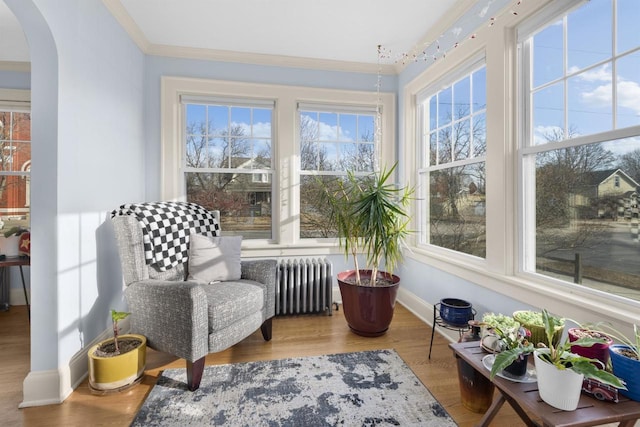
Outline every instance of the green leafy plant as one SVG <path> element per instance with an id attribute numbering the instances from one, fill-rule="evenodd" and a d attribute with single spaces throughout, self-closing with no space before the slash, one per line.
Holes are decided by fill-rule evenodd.
<path id="1" fill-rule="evenodd" d="M 629 338 L 619 331 L 607 323 L 599 323 L 588 328 L 604 334 L 610 337 L 617 342 L 627 346 L 629 349 L 628 357 L 631 356 L 640 361 L 640 326 L 633 324 L 633 334 L 632 338 Z"/>
<path id="2" fill-rule="evenodd" d="M 3 232 L 5 238 L 7 238 L 13 235 L 19 236 L 29 230 L 23 227 L 17 226 L 15 226 Z"/>
<path id="3" fill-rule="evenodd" d="M 505 330 L 509 328 L 519 327 L 521 325 L 511 316 L 506 315 L 499 313 L 485 313 L 482 318 L 482 323 L 488 327 L 494 328 L 498 327 L 501 329 Z"/>
<path id="4" fill-rule="evenodd" d="M 584 357 L 570 352 L 571 346 L 578 346 L 589 347 L 597 343 L 605 343 L 606 339 L 588 337 L 588 335 L 572 342 L 566 341 L 554 345 L 552 339 L 558 327 L 564 324 L 564 320 L 556 317 L 549 314 L 547 310 L 543 308 L 542 315 L 542 321 L 549 344 L 548 348 L 549 352 L 538 355 L 546 362 L 554 365 L 557 369 L 561 370 L 570 369 L 579 374 L 583 374 L 587 378 L 595 379 L 603 383 L 622 389 L 626 389 L 623 382 L 611 373 L 597 367 L 593 362 L 597 360 Z M 533 350 L 533 347 L 519 347 L 496 354 L 494 362 L 491 372 L 491 378 L 511 364 L 520 355 Z M 538 345 L 542 347 L 547 347 L 540 344 Z"/>
<path id="5" fill-rule="evenodd" d="M 408 209 L 413 192 L 412 188 L 396 186 L 391 180 L 392 175 L 397 166 L 397 162 L 392 168 L 379 171 L 365 177 L 356 177 L 354 173 L 348 172 L 347 181 L 339 180 L 336 186 L 331 188 L 323 183 L 325 197 L 331 209 L 330 220 L 335 223 L 338 233 L 340 246 L 344 251 L 346 257 L 353 256 L 357 285 L 363 284 L 360 277 L 357 255 L 361 251 L 366 254 L 367 269 L 371 271 L 370 286 L 375 286 L 381 262 L 385 260 L 385 270 L 390 274 L 403 258 L 404 240 L 410 232 L 408 227 L 410 220 Z"/>
<path id="6" fill-rule="evenodd" d="M 118 342 L 119 332 L 118 322 L 128 317 L 132 313 L 126 312 L 119 312 L 111 308 L 111 315 L 113 327 L 114 340 L 115 354 L 120 354 Z"/>

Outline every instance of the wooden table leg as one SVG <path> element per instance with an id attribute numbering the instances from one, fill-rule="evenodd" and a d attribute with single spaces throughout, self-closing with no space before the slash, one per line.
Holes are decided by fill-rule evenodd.
<path id="1" fill-rule="evenodd" d="M 498 397 L 494 399 L 492 404 L 489 408 L 485 413 L 483 417 L 477 425 L 477 427 L 484 427 L 488 426 L 500 409 L 505 401 L 504 395 L 501 392 Z"/>
<path id="2" fill-rule="evenodd" d="M 539 424 L 533 421 L 517 402 L 509 396 L 504 396 L 507 401 L 528 427 L 539 427 Z"/>
<path id="3" fill-rule="evenodd" d="M 25 301 L 27 306 L 28 312 L 28 316 L 30 322 L 30 305 L 27 293 L 25 282 L 22 265 L 19 265 L 19 267 L 22 283 L 24 293 Z"/>

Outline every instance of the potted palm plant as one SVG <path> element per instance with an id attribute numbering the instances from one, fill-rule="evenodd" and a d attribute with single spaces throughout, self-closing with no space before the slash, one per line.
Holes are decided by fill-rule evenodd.
<path id="1" fill-rule="evenodd" d="M 622 389 L 626 389 L 624 382 L 614 375 L 603 369 L 598 368 L 594 363 L 595 359 L 590 359 L 571 352 L 571 346 L 580 346 L 589 347 L 596 343 L 604 343 L 604 339 L 587 336 L 582 337 L 572 342 L 566 340 L 562 342 L 554 343 L 553 337 L 558 327 L 564 324 L 563 320 L 549 314 L 546 310 L 542 310 L 542 318 L 546 335 L 547 347 L 542 342 L 537 345 L 542 348 L 534 349 L 534 360 L 537 373 L 539 395 L 543 401 L 556 408 L 571 411 L 577 408 L 584 378 L 590 378 L 611 386 Z M 531 346 L 526 346 L 504 351 L 497 354 L 491 371 L 492 377 L 507 367 L 522 353 L 531 351 Z"/>
<path id="2" fill-rule="evenodd" d="M 117 311 L 112 309 L 111 314 L 113 329 L 113 338 L 99 342 L 88 350 L 89 366 L 89 386 L 93 391 L 102 393 L 123 390 L 141 380 L 146 364 L 146 337 L 136 334 L 120 335 L 118 322 L 126 318 L 130 313 Z"/>
<path id="3" fill-rule="evenodd" d="M 385 333 L 391 322 L 400 278 L 392 273 L 394 269 L 403 257 L 402 251 L 405 239 L 409 232 L 408 226 L 410 219 L 407 211 L 413 190 L 407 187 L 398 187 L 392 181 L 392 176 L 397 164 L 390 168 L 379 171 L 365 177 L 357 177 L 350 171 L 346 181 L 337 180 L 334 187 L 323 185 L 325 195 L 331 210 L 331 219 L 337 228 L 340 247 L 344 249 L 345 257 L 353 257 L 354 269 L 338 273 L 338 280 L 347 322 L 352 331 L 361 336 L 378 336 Z M 366 267 L 361 269 L 358 262 L 358 253 L 364 253 L 366 258 Z M 384 260 L 384 271 L 379 270 Z"/>

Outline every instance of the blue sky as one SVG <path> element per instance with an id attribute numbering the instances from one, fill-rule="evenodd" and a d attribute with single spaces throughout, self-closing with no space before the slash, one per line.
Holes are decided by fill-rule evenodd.
<path id="1" fill-rule="evenodd" d="M 536 144 L 545 143 L 544 134 L 565 126 L 578 135 L 591 134 L 640 125 L 640 49 L 640 32 L 637 27 L 640 20 L 640 0 L 617 0 L 617 17 L 618 30 L 615 36 L 612 30 L 613 10 L 611 0 L 593 0 L 568 15 L 566 22 L 566 35 L 567 55 L 564 54 L 563 21 L 556 22 L 534 36 L 533 51 L 533 87 L 537 89 L 534 95 L 534 138 Z M 628 140 L 619 144 L 608 144 L 618 155 L 640 147 L 640 141 Z M 567 93 L 567 122 L 565 123 L 564 89 Z"/>

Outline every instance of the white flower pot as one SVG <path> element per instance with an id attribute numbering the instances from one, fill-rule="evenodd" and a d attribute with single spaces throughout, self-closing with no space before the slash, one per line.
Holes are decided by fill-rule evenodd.
<path id="1" fill-rule="evenodd" d="M 0 238 L 0 254 L 4 254 L 8 257 L 14 257 L 19 255 L 19 242 L 20 236 L 14 235 L 8 237 L 4 237 L 3 234 Z"/>
<path id="2" fill-rule="evenodd" d="M 584 375 L 576 373 L 570 369 L 564 370 L 559 370 L 553 365 L 540 358 L 539 354 L 544 353 L 548 353 L 549 349 L 538 349 L 534 351 L 534 358 L 537 376 L 538 388 L 541 399 L 549 405 L 561 410 L 572 411 L 577 408 L 580 397 Z"/>

